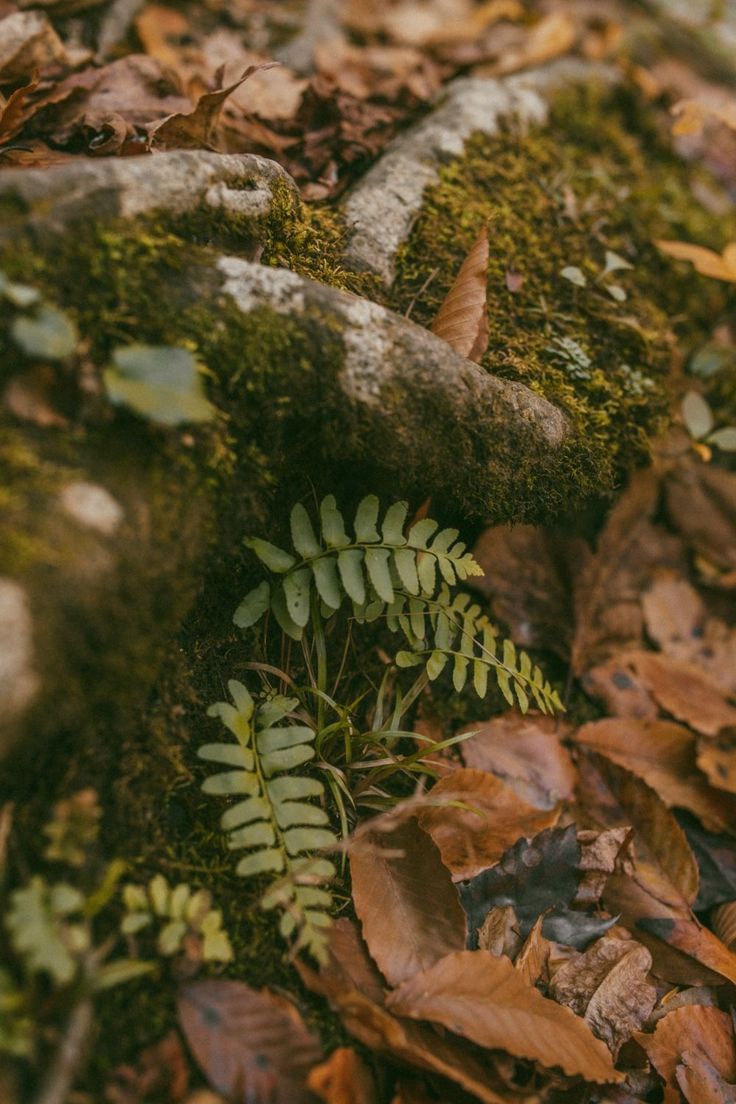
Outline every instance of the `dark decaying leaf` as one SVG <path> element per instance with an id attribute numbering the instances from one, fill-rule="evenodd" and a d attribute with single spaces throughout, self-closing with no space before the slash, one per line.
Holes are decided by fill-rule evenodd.
<path id="1" fill-rule="evenodd" d="M 513 712 L 494 717 L 485 723 L 470 724 L 466 727 L 474 734 L 459 745 L 465 764 L 469 767 L 493 773 L 517 793 L 522 800 L 538 809 L 551 810 L 561 800 L 571 798 L 574 787 L 575 772 L 569 753 L 561 742 L 567 731 L 566 726 L 554 718 L 535 713 L 524 715 Z"/>
<path id="2" fill-rule="evenodd" d="M 489 252 L 488 234 L 485 226 L 477 238 L 439 310 L 431 326 L 432 332 L 452 346 L 455 351 L 473 361 L 480 362 L 488 344 L 487 280 Z"/>
<path id="3" fill-rule="evenodd" d="M 557 818 L 555 810 L 539 810 L 521 800 L 515 792 L 494 775 L 481 770 L 461 768 L 437 782 L 430 794 L 433 804 L 418 813 L 419 825 L 427 831 L 439 848 L 445 864 L 456 877 L 470 877 L 499 859 L 505 850 L 522 836 L 531 836 L 554 823 Z"/>
<path id="4" fill-rule="evenodd" d="M 568 907 L 575 897 L 581 877 L 580 862 L 581 852 L 574 824 L 564 828 L 549 829 L 529 840 L 521 839 L 504 854 L 498 864 L 467 881 L 459 883 L 460 898 L 468 917 L 469 947 L 477 946 L 477 933 L 491 908 L 511 904 L 515 910 L 521 935 L 525 938 L 540 914 L 546 913 L 542 929 L 546 938 L 580 948 L 602 935 L 613 924 L 612 920 L 592 917 Z"/>
<path id="5" fill-rule="evenodd" d="M 376 837 L 374 850 L 360 849 L 351 853 L 350 864 L 354 906 L 362 925 L 363 935 L 372 956 L 391 985 L 396 985 L 418 971 L 431 965 L 450 951 L 462 949 L 465 943 L 465 917 L 449 872 L 442 862 L 437 846 L 412 817 L 390 834 Z"/>
<path id="6" fill-rule="evenodd" d="M 223 980 L 198 982 L 183 988 L 179 1000 L 179 1018 L 189 1047 L 205 1075 L 216 1090 L 239 1104 L 295 1104 L 308 1098 L 305 1082 L 308 1072 L 322 1057 L 319 1042 L 305 1027 L 297 1010 L 291 1003 L 266 990 L 256 991 L 242 982 Z"/>
<path id="7" fill-rule="evenodd" d="M 706 830 L 693 815 L 678 811 L 677 818 L 686 835 L 698 865 L 700 880 L 699 892 L 693 907 L 698 911 L 708 909 L 725 902 L 736 900 L 736 838 L 732 835 L 722 833 L 718 834 Z"/>
<path id="8" fill-rule="evenodd" d="M 555 972 L 550 987 L 550 995 L 585 1019 L 596 1036 L 606 1042 L 615 1059 L 624 1042 L 649 1019 L 657 1000 L 656 988 L 647 980 L 653 958 L 647 949 L 635 941 L 604 937 L 583 953 L 573 955 Z"/>
<path id="9" fill-rule="evenodd" d="M 406 981 L 389 995 L 386 1006 L 401 1015 L 421 1020 L 429 1020 L 461 1034 L 481 1046 L 502 1049 L 516 1056 L 535 1060 L 548 1067 L 559 1067 L 569 1075 L 579 1075 L 590 1081 L 607 1083 L 621 1080 L 612 1063 L 610 1054 L 604 1044 L 595 1038 L 584 1021 L 556 1002 L 546 999 L 518 973 L 508 959 L 477 950 L 452 953 L 427 970 Z"/>

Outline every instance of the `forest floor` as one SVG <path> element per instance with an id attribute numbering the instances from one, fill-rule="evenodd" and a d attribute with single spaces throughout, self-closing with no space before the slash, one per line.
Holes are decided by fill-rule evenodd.
<path id="1" fill-rule="evenodd" d="M 182 238 L 175 226 L 134 228 L 132 243 L 103 231 L 83 259 L 72 244 L 0 250 L 0 347 L 4 356 L 0 443 L 9 518 L 20 482 L 32 505 L 43 498 L 35 443 L 58 434 L 60 463 L 81 463 L 96 431 L 70 411 L 67 394 L 101 375 L 115 408 L 103 425 L 126 454 L 193 456 L 174 470 L 184 483 L 204 455 L 215 520 L 205 571 L 161 662 L 135 655 L 147 694 L 122 722 L 112 708 L 74 735 L 63 716 L 42 765 L 20 755 L 0 765 L 0 1092 L 1 1104 L 425 1104 L 479 1100 L 491 1104 L 734 1104 L 736 1100 L 736 366 L 736 14 L 731 5 L 519 0 L 220 0 L 158 4 L 137 0 L 0 0 L 0 215 L 3 173 L 187 150 L 259 154 L 281 164 L 299 189 L 298 215 L 271 224 L 249 259 L 358 294 L 428 329 L 473 366 L 555 405 L 570 421 L 569 476 L 520 456 L 497 507 L 430 486 L 396 504 L 350 467 L 329 482 L 309 441 L 268 447 L 270 407 L 289 404 L 269 375 L 253 384 L 211 359 L 241 340 L 229 314 L 206 335 L 176 326 L 205 286 L 196 282 L 171 306 L 152 284 L 162 263 L 170 275 L 212 246 L 209 224 Z M 553 97 L 547 121 L 472 136 L 427 190 L 387 283 L 345 260 L 347 198 L 383 153 L 432 113 L 452 80 L 534 73 L 567 57 L 585 75 Z M 305 377 L 331 346 L 292 348 L 288 317 L 274 347 Z M 0 569 L 32 561 L 39 546 L 31 530 L 26 542 L 0 534 Z M 254 392 L 251 423 L 226 407 L 239 387 Z M 230 501 L 239 478 L 253 527 L 244 532 Z M 56 560 L 42 548 L 40 579 L 54 574 Z"/>

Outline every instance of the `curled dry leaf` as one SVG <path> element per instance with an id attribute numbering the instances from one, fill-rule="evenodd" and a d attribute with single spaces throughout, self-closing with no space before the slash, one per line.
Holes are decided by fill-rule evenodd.
<path id="1" fill-rule="evenodd" d="M 639 1034 L 636 1039 L 646 1052 L 652 1064 L 664 1080 L 666 1088 L 666 1100 L 673 1102 L 678 1099 L 676 1076 L 677 1067 L 684 1052 L 697 1051 L 704 1055 L 725 1080 L 733 1082 L 736 1078 L 736 1055 L 732 1019 L 717 1008 L 696 1006 L 678 1008 L 665 1016 L 658 1022 L 653 1035 Z"/>
<path id="2" fill-rule="evenodd" d="M 436 783 L 431 792 L 433 806 L 419 811 L 419 824 L 432 838 L 439 848 L 444 863 L 455 877 L 468 878 L 497 861 L 508 847 L 522 836 L 532 836 L 555 822 L 557 812 L 536 809 L 522 801 L 515 792 L 493 775 L 480 770 L 461 768 Z"/>
<path id="3" fill-rule="evenodd" d="M 528 985 L 533 986 L 546 976 L 551 944 L 542 933 L 544 915 L 540 915 L 535 922 L 514 961 L 514 966 Z"/>
<path id="4" fill-rule="evenodd" d="M 697 765 L 708 778 L 712 785 L 720 791 L 727 791 L 731 794 L 736 794 L 736 727 L 732 726 L 721 731 L 718 737 L 710 739 L 699 738 L 697 748 Z M 726 810 L 731 810 L 733 804 L 722 792 L 716 796 Z M 727 820 L 723 827 L 733 829 L 736 819 L 732 814 Z M 713 827 L 707 824 L 704 819 L 705 827 Z"/>
<path id="5" fill-rule="evenodd" d="M 605 937 L 581 954 L 575 954 L 555 972 L 550 985 L 550 995 L 586 1020 L 595 1035 L 606 1043 L 615 1059 L 623 1043 L 649 1019 L 657 1000 L 656 988 L 647 980 L 653 958 L 644 946 L 634 941 Z"/>
<path id="6" fill-rule="evenodd" d="M 713 791 L 697 768 L 695 735 L 682 725 L 662 720 L 649 721 L 632 718 L 608 718 L 584 725 L 572 736 L 576 743 L 599 753 L 642 778 L 670 808 L 678 806 L 688 809 L 699 816 L 705 826 L 715 832 L 725 831 L 736 822 L 736 803 Z"/>
<path id="7" fill-rule="evenodd" d="M 728 244 L 720 255 L 712 250 L 694 243 L 666 240 L 659 240 L 654 243 L 660 251 L 673 258 L 691 263 L 697 272 L 703 275 L 728 282 L 736 282 L 736 242 Z"/>
<path id="8" fill-rule="evenodd" d="M 311 1070 L 307 1079 L 307 1087 L 317 1096 L 328 1104 L 378 1104 L 378 1095 L 372 1074 L 364 1062 L 351 1047 L 338 1047 L 325 1062 Z"/>
<path id="9" fill-rule="evenodd" d="M 391 848 L 390 852 L 382 854 L 379 849 L 353 851 L 350 860 L 353 900 L 370 953 L 391 985 L 396 985 L 418 971 L 429 966 L 452 950 L 462 949 L 465 944 L 465 917 L 449 872 L 443 863 L 437 846 L 412 817 L 383 841 Z M 376 836 L 377 845 L 383 842 Z"/>
<path id="10" fill-rule="evenodd" d="M 68 60 L 66 49 L 46 15 L 35 11 L 15 11 L 0 19 L 0 77 L 4 84 L 26 79 L 30 73 L 55 63 L 65 64 Z"/>
<path id="11" fill-rule="evenodd" d="M 239 79 L 223 88 L 202 94 L 193 111 L 186 113 L 177 112 L 157 123 L 150 131 L 152 145 L 160 149 L 196 149 L 210 146 L 216 125 L 225 100 L 256 72 L 274 67 L 277 62 L 248 66 Z"/>
<path id="12" fill-rule="evenodd" d="M 296 1008 L 289 1002 L 266 990 L 257 991 L 239 981 L 222 980 L 198 982 L 183 988 L 179 1000 L 179 1018 L 190 1049 L 213 1088 L 227 1097 L 273 1104 L 297 1104 L 308 1099 L 305 1083 L 308 1072 L 322 1057 L 319 1041 L 306 1029 Z"/>
<path id="13" fill-rule="evenodd" d="M 551 650 L 564 659 L 568 659 L 573 630 L 570 588 L 568 584 L 566 565 L 572 543 L 577 547 L 582 544 L 554 534 L 542 527 L 529 525 L 492 526 L 483 531 L 473 547 L 473 555 L 484 571 L 484 575 L 472 582 L 490 601 L 494 617 L 506 624 L 515 643 L 523 647 L 541 647 Z"/>
<path id="14" fill-rule="evenodd" d="M 618 868 L 630 873 L 631 861 L 628 854 L 631 834 L 629 827 L 618 827 L 599 832 L 591 830 L 578 830 L 577 837 L 580 848 L 579 868 L 583 873 L 573 902 L 578 906 L 589 906 L 599 901 L 609 876 Z"/>
<path id="15" fill-rule="evenodd" d="M 727 1083 L 716 1068 L 698 1051 L 684 1051 L 675 1073 L 677 1083 L 688 1104 L 733 1104 L 736 1099 L 736 1084 Z"/>
<path id="16" fill-rule="evenodd" d="M 483 1047 L 503 1049 L 516 1056 L 538 1061 L 548 1067 L 560 1067 L 566 1074 L 599 1083 L 616 1082 L 622 1078 L 614 1069 L 607 1047 L 593 1036 L 586 1024 L 567 1009 L 545 998 L 525 981 L 509 960 L 479 950 L 454 952 L 427 970 L 406 981 L 389 996 L 386 1006 L 401 1015 L 420 1020 L 429 1020 L 461 1034 Z"/>
<path id="17" fill-rule="evenodd" d="M 495 71 L 501 74 L 508 74 L 522 69 L 544 64 L 566 53 L 575 45 L 578 35 L 577 24 L 570 14 L 563 11 L 556 11 L 544 16 L 526 37 L 518 48 L 505 51 Z"/>
<path id="18" fill-rule="evenodd" d="M 701 668 L 692 663 L 655 653 L 642 651 L 629 656 L 635 671 L 660 706 L 678 720 L 683 721 L 705 735 L 715 735 L 723 728 L 736 725 L 736 708 L 725 700 L 717 684 L 710 679 Z"/>
<path id="19" fill-rule="evenodd" d="M 460 750 L 465 764 L 469 767 L 493 773 L 518 794 L 523 801 L 538 809 L 551 810 L 562 800 L 571 798 L 574 786 L 575 772 L 569 753 L 560 743 L 568 728 L 556 719 L 532 713 L 526 715 L 510 712 L 495 717 L 483 724 L 473 724 L 466 726 L 474 735 L 461 743 Z"/>
<path id="20" fill-rule="evenodd" d="M 459 354 L 479 363 L 488 345 L 487 277 L 489 253 L 488 234 L 485 226 L 473 245 L 431 326 L 432 332 L 452 346 Z"/>
<path id="21" fill-rule="evenodd" d="M 711 918 L 711 925 L 715 933 L 728 949 L 732 951 L 736 950 L 736 899 L 725 903 L 714 909 Z"/>
<path id="22" fill-rule="evenodd" d="M 513 960 L 521 945 L 518 920 L 512 905 L 503 905 L 492 908 L 487 915 L 477 934 L 477 944 L 479 949 L 486 950 L 495 956 L 504 955 Z"/>

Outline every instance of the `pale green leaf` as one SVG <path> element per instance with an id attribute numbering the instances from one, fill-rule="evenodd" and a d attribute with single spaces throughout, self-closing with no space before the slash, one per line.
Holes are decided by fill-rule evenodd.
<path id="1" fill-rule="evenodd" d="M 77 328 L 71 318 L 59 309 L 43 303 L 34 315 L 16 317 L 11 324 L 10 330 L 12 338 L 27 356 L 47 360 L 57 360 L 66 358 L 73 353 L 79 339 Z"/>
<path id="2" fill-rule="evenodd" d="M 290 527 L 293 546 L 298 554 L 304 558 L 311 558 L 319 555 L 322 549 L 316 537 L 309 514 L 306 509 L 301 503 L 296 503 L 292 510 L 290 517 Z"/>
<path id="3" fill-rule="evenodd" d="M 398 667 L 403 668 L 408 668 L 416 666 L 423 662 L 423 657 L 416 653 L 403 650 L 397 653 L 395 657 L 395 662 Z"/>
<path id="4" fill-rule="evenodd" d="M 408 544 L 412 547 L 422 549 L 426 548 L 429 539 L 438 527 L 438 522 L 430 518 L 424 518 L 413 525 L 409 531 L 407 539 Z"/>
<path id="5" fill-rule="evenodd" d="M 369 578 L 380 599 L 390 605 L 394 599 L 394 592 L 389 565 L 392 553 L 388 548 L 367 548 L 365 554 L 365 563 Z"/>
<path id="6" fill-rule="evenodd" d="M 705 436 L 712 430 L 714 423 L 714 418 L 710 407 L 706 400 L 698 393 L 694 391 L 689 391 L 682 400 L 681 409 L 684 422 L 688 431 L 693 438 L 699 439 Z"/>
<path id="7" fill-rule="evenodd" d="M 308 624 L 310 613 L 310 596 L 312 577 L 311 571 L 307 567 L 303 567 L 287 574 L 283 581 L 283 589 L 288 613 L 295 625 L 303 628 Z"/>
<path id="8" fill-rule="evenodd" d="M 275 591 L 272 597 L 272 610 L 275 618 L 283 632 L 288 636 L 297 641 L 302 640 L 303 628 L 294 622 L 288 610 L 283 588 L 279 586 Z"/>
<path id="9" fill-rule="evenodd" d="M 249 798 L 232 806 L 222 815 L 220 823 L 223 830 L 228 831 L 260 819 L 266 819 L 270 814 L 270 805 L 262 796 L 258 795 Z"/>
<path id="10" fill-rule="evenodd" d="M 248 877 L 265 873 L 280 873 L 284 868 L 284 857 L 282 851 L 276 848 L 269 848 L 240 859 L 236 867 L 236 874 L 242 877 Z"/>
<path id="11" fill-rule="evenodd" d="M 585 287 L 587 284 L 586 276 L 578 266 L 566 266 L 560 271 L 560 275 L 565 279 L 579 287 Z"/>
<path id="12" fill-rule="evenodd" d="M 349 549 L 339 552 L 338 557 L 338 567 L 344 588 L 349 597 L 356 603 L 360 605 L 364 603 L 366 598 L 365 583 L 363 569 L 363 551 L 359 549 Z"/>
<path id="13" fill-rule="evenodd" d="M 424 594 L 430 595 L 434 594 L 436 587 L 436 559 L 429 553 L 421 553 L 418 557 L 417 565 L 420 587 Z"/>
<path id="14" fill-rule="evenodd" d="M 736 427 L 730 426 L 713 431 L 707 438 L 708 443 L 717 447 L 723 451 L 730 452 L 736 452 Z"/>
<path id="15" fill-rule="evenodd" d="M 473 683 L 476 694 L 481 698 L 485 698 L 487 691 L 488 669 L 487 664 L 481 660 L 475 660 L 473 663 Z"/>
<path id="16" fill-rule="evenodd" d="M 284 841 L 288 854 L 293 856 L 308 851 L 312 851 L 322 848 L 332 847 L 336 845 L 336 838 L 331 831 L 322 828 L 300 827 L 289 829 L 284 832 Z"/>
<path id="17" fill-rule="evenodd" d="M 237 608 L 233 616 L 233 621 L 236 626 L 245 629 L 257 623 L 270 607 L 271 584 L 265 580 L 249 592 Z"/>
<path id="18" fill-rule="evenodd" d="M 123 958 L 102 965 L 94 975 L 93 986 L 96 993 L 139 978 L 154 971 L 156 967 L 156 963 Z"/>
<path id="19" fill-rule="evenodd" d="M 357 509 L 354 526 L 357 543 L 372 543 L 380 540 L 380 535 L 377 528 L 377 522 L 380 504 L 377 496 L 369 495 L 362 499 Z"/>
<path id="20" fill-rule="evenodd" d="M 294 747 L 261 755 L 261 765 L 264 773 L 267 778 L 278 772 L 292 769 L 312 759 L 315 753 L 311 745 L 300 744 Z"/>
<path id="21" fill-rule="evenodd" d="M 394 553 L 394 562 L 397 572 L 402 584 L 410 594 L 418 594 L 420 589 L 419 584 L 416 565 L 416 552 L 408 547 L 404 548 L 396 549 Z"/>
<path id="22" fill-rule="evenodd" d="M 170 956 L 176 953 L 181 947 L 183 939 L 187 931 L 187 924 L 183 921 L 182 920 L 171 921 L 162 927 L 158 937 L 157 946 L 159 953 L 165 956 Z"/>
<path id="23" fill-rule="evenodd" d="M 336 500 L 333 495 L 328 495 L 323 500 L 320 507 L 320 512 L 323 538 L 328 546 L 332 548 L 344 548 L 349 545 L 350 541 L 345 529 L 343 516 L 337 507 Z"/>
<path id="24" fill-rule="evenodd" d="M 467 680 L 468 668 L 469 661 L 467 657 L 461 654 L 456 654 L 454 658 L 453 673 L 453 685 L 456 692 L 460 693 L 463 689 Z"/>
<path id="25" fill-rule="evenodd" d="M 212 743 L 201 746 L 198 750 L 198 757 L 208 761 L 241 768 L 249 772 L 253 770 L 254 764 L 254 756 L 252 750 L 235 744 Z"/>
<path id="26" fill-rule="evenodd" d="M 270 796 L 276 802 L 320 796 L 324 793 L 322 782 L 313 778 L 302 778 L 295 776 L 285 776 L 270 780 L 268 788 Z"/>
<path id="27" fill-rule="evenodd" d="M 245 848 L 253 848 L 272 847 L 276 842 L 276 835 L 274 827 L 270 821 L 258 821 L 242 827 L 231 832 L 227 840 L 227 845 L 230 850 Z"/>
<path id="28" fill-rule="evenodd" d="M 333 611 L 341 607 L 342 595 L 337 567 L 337 558 L 333 555 L 324 555 L 313 561 L 312 566 L 316 587 L 322 601 Z"/>
<path id="29" fill-rule="evenodd" d="M 311 743 L 315 738 L 315 733 L 310 727 L 295 724 L 281 727 L 272 727 L 259 730 L 257 740 L 258 750 L 260 755 L 302 744 Z"/>
<path id="30" fill-rule="evenodd" d="M 214 409 L 205 396 L 202 377 L 197 362 L 190 351 L 183 348 L 164 346 L 132 345 L 118 348 L 113 353 L 114 366 L 104 370 L 103 379 L 112 402 L 125 405 L 156 422 L 169 426 L 190 422 L 210 421 L 214 415 Z"/>
<path id="31" fill-rule="evenodd" d="M 322 826 L 329 824 L 327 815 L 323 809 L 316 805 L 299 802 L 284 802 L 275 805 L 276 820 L 280 828 L 284 829 L 299 825 Z"/>
<path id="32" fill-rule="evenodd" d="M 249 547 L 269 570 L 281 574 L 286 572 L 297 563 L 295 557 L 289 553 L 277 547 L 270 542 L 259 538 L 247 538 L 244 543 Z"/>
<path id="33" fill-rule="evenodd" d="M 258 780 L 256 775 L 246 771 L 224 772 L 211 776 L 204 781 L 202 785 L 203 792 L 213 795 L 243 794 L 253 796 L 258 792 Z"/>
<path id="34" fill-rule="evenodd" d="M 408 503 L 402 501 L 393 504 L 388 509 L 384 518 L 382 529 L 383 539 L 388 545 L 401 546 L 407 544 L 402 531 L 405 523 L 408 511 Z"/>
<path id="35" fill-rule="evenodd" d="M 437 678 L 444 668 L 449 657 L 443 652 L 437 651 L 433 651 L 428 660 L 426 669 L 429 679 L 433 681 Z"/>

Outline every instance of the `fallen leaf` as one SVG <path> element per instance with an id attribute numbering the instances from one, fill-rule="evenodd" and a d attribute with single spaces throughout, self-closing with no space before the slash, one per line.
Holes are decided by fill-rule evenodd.
<path id="1" fill-rule="evenodd" d="M 657 991 L 647 979 L 652 965 L 651 953 L 636 941 L 604 937 L 581 954 L 575 954 L 555 972 L 550 985 L 550 996 L 584 1018 L 595 1035 L 606 1043 L 615 1060 L 621 1047 L 649 1018 L 657 1001 Z"/>
<path id="2" fill-rule="evenodd" d="M 654 243 L 660 251 L 676 259 L 690 262 L 699 274 L 729 282 L 736 282 L 736 242 L 726 245 L 720 255 L 712 250 L 694 243 L 666 240 L 659 240 Z"/>
<path id="3" fill-rule="evenodd" d="M 215 980 L 195 983 L 184 988 L 179 998 L 179 1018 L 190 1050 L 215 1090 L 228 1097 L 273 1103 L 292 1104 L 309 1100 L 305 1083 L 309 1070 L 322 1058 L 318 1040 L 306 1029 L 296 1008 L 288 1001 L 266 990 L 257 991 L 239 981 Z"/>
<path id="4" fill-rule="evenodd" d="M 721 571 L 730 572 L 736 570 L 736 473 L 693 459 L 688 461 L 682 460 L 666 475 L 664 485 L 668 519 L 694 551 Z"/>
<path id="5" fill-rule="evenodd" d="M 528 804 L 542 810 L 552 810 L 560 801 L 571 798 L 574 786 L 575 771 L 569 754 L 560 741 L 568 729 L 556 719 L 533 713 L 522 715 L 509 711 L 485 723 L 468 725 L 466 730 L 474 732 L 472 736 L 460 744 L 462 758 L 468 767 L 493 773 L 512 789 Z"/>
<path id="6" fill-rule="evenodd" d="M 504 75 L 526 68 L 541 65 L 568 52 L 576 43 L 578 35 L 578 27 L 571 15 L 562 11 L 547 14 L 536 24 L 518 49 L 505 51 L 495 71 Z"/>
<path id="7" fill-rule="evenodd" d="M 731 834 L 718 834 L 707 831 L 693 815 L 680 812 L 678 816 L 678 821 L 685 832 L 698 864 L 700 883 L 699 892 L 694 906 L 696 910 L 703 911 L 721 903 L 736 899 L 736 840 L 734 836 L 734 824 L 729 825 Z"/>
<path id="8" fill-rule="evenodd" d="M 659 709 L 654 699 L 627 659 L 632 653 L 624 651 L 616 653 L 608 659 L 585 672 L 581 679 L 582 686 L 590 697 L 602 703 L 607 713 L 615 717 L 654 718 L 659 717 Z"/>
<path id="9" fill-rule="evenodd" d="M 364 1062 L 351 1047 L 338 1047 L 325 1062 L 311 1070 L 307 1079 L 307 1088 L 327 1104 L 378 1104 L 378 1095 L 372 1074 Z"/>
<path id="10" fill-rule="evenodd" d="M 688 1050 L 683 1052 L 680 1064 L 676 1067 L 675 1076 L 678 1085 L 689 1104 L 733 1104 L 736 1099 L 736 1084 L 728 1083 L 701 1052 Z"/>
<path id="11" fill-rule="evenodd" d="M 642 778 L 670 808 L 678 806 L 688 809 L 700 817 L 706 827 L 716 832 L 724 831 L 736 822 L 736 803 L 713 791 L 696 766 L 696 742 L 694 734 L 684 726 L 663 720 L 642 720 L 634 718 L 608 718 L 585 725 L 571 736 L 577 744 L 598 752 Z"/>
<path id="12" fill-rule="evenodd" d="M 4 102 L 0 96 L 0 145 L 9 142 L 23 127 L 32 116 L 37 108 L 27 102 L 39 86 L 40 81 L 37 76 L 27 84 L 17 88 Z"/>
<path id="13" fill-rule="evenodd" d="M 550 951 L 552 944 L 541 934 L 545 915 L 540 915 L 534 923 L 514 961 L 514 967 L 528 985 L 535 986 L 546 974 Z"/>
<path id="14" fill-rule="evenodd" d="M 477 947 L 494 955 L 504 955 L 513 960 L 521 945 L 521 940 L 518 922 L 514 908 L 510 905 L 500 905 L 491 909 L 477 932 Z"/>
<path id="15" fill-rule="evenodd" d="M 439 848 L 444 863 L 455 877 L 469 877 L 498 860 L 506 849 L 522 836 L 532 836 L 556 821 L 556 812 L 536 809 L 520 800 L 517 794 L 493 775 L 480 770 L 461 768 L 437 782 L 429 794 L 435 804 L 418 812 L 419 824 L 432 838 Z"/>
<path id="16" fill-rule="evenodd" d="M 147 1101 L 159 1101 L 163 1104 L 174 1104 L 186 1098 L 189 1084 L 189 1071 L 187 1059 L 178 1033 L 171 1031 L 168 1035 L 142 1051 L 134 1066 L 129 1064 L 120 1065 L 112 1071 L 105 1085 L 104 1098 L 107 1104 L 143 1104 Z"/>
<path id="17" fill-rule="evenodd" d="M 583 873 L 574 898 L 575 906 L 587 907 L 600 901 L 608 877 L 619 868 L 629 871 L 632 864 L 628 855 L 631 833 L 629 827 L 621 827 L 599 831 L 578 829 L 577 838 L 580 849 L 578 868 Z"/>
<path id="18" fill-rule="evenodd" d="M 709 779 L 712 785 L 722 791 L 727 791 L 731 794 L 736 794 L 736 728 L 732 726 L 722 730 L 718 737 L 709 739 L 699 738 L 697 746 L 697 765 Z M 725 815 L 731 807 L 729 799 L 719 792 L 716 799 L 727 806 L 724 810 L 724 823 L 718 827 L 704 822 L 705 826 L 715 829 L 733 827 L 736 822 L 736 818 L 732 815 L 726 819 Z"/>
<path id="19" fill-rule="evenodd" d="M 456 889 L 434 842 L 417 824 L 416 819 L 410 819 L 395 830 L 386 841 L 392 852 L 381 855 L 379 849 L 352 851 L 350 862 L 353 900 L 370 953 L 391 985 L 395 985 L 432 964 L 452 950 L 461 949 L 465 946 L 465 920 Z"/>
<path id="20" fill-rule="evenodd" d="M 487 288 L 489 248 L 487 228 L 483 227 L 440 308 L 431 326 L 432 332 L 445 341 L 459 354 L 479 363 L 488 346 L 488 321 Z"/>
<path id="21" fill-rule="evenodd" d="M 736 725 L 736 708 L 725 700 L 718 686 L 695 664 L 654 653 L 641 651 L 629 658 L 637 674 L 661 707 L 678 720 L 683 721 L 705 735 L 715 735 L 723 728 Z"/>
<path id="22" fill-rule="evenodd" d="M 542 931 L 548 939 L 574 946 L 584 946 L 610 928 L 611 921 L 587 916 L 584 912 L 571 910 L 569 906 L 575 897 L 582 874 L 579 867 L 581 853 L 574 824 L 563 828 L 547 829 L 530 840 L 520 839 L 504 854 L 496 865 L 459 884 L 460 898 L 468 917 L 469 946 L 477 947 L 477 935 L 490 911 L 496 907 L 511 904 L 517 917 L 520 936 L 525 937 L 541 914 L 545 914 Z"/>
<path id="23" fill-rule="evenodd" d="M 43 69 L 55 63 L 64 64 L 68 61 L 65 47 L 46 15 L 35 11 L 19 11 L 9 14 L 0 20 L 0 83 L 9 83 L 28 78 L 29 74 Z"/>
<path id="24" fill-rule="evenodd" d="M 570 553 L 570 541 L 541 527 L 529 525 L 491 526 L 482 532 L 472 549 L 473 556 L 483 569 L 484 575 L 473 580 L 473 586 L 489 599 L 494 617 L 504 623 L 515 643 L 523 647 L 543 647 L 555 652 L 564 660 L 568 659 L 573 630 L 572 604 L 566 564 Z"/>
<path id="25" fill-rule="evenodd" d="M 162 149 L 197 149 L 211 146 L 213 135 L 223 104 L 228 97 L 256 72 L 275 67 L 278 63 L 274 62 L 248 66 L 240 78 L 223 88 L 202 94 L 192 112 L 175 112 L 154 125 L 150 130 L 151 146 Z"/>
<path id="26" fill-rule="evenodd" d="M 567 1074 L 600 1083 L 621 1081 L 622 1075 L 615 1071 L 607 1048 L 592 1035 L 586 1024 L 567 1009 L 545 998 L 534 988 L 527 984 L 508 959 L 480 950 L 454 952 L 423 972 L 406 981 L 388 996 L 387 1007 L 402 1015 L 421 1020 L 430 1020 L 465 1036 L 480 1046 L 503 1049 L 516 1056 L 538 1061 L 548 1067 L 559 1067 Z"/>
<path id="27" fill-rule="evenodd" d="M 686 136 L 700 133 L 706 121 L 713 119 L 736 131 L 736 102 L 728 101 L 719 104 L 702 102 L 694 99 L 683 99 L 672 105 L 671 112 L 676 119 L 671 132 L 676 136 Z"/>
<path id="28" fill-rule="evenodd" d="M 674 1102 L 677 1098 L 676 1068 L 684 1051 L 697 1051 L 706 1056 L 719 1073 L 728 1081 L 736 1080 L 736 1053 L 734 1046 L 733 1026 L 730 1016 L 718 1009 L 696 1005 L 677 1009 L 666 1015 L 658 1022 L 652 1035 L 638 1034 L 637 1040 L 665 1082 L 666 1088 L 666 1100 Z"/>

